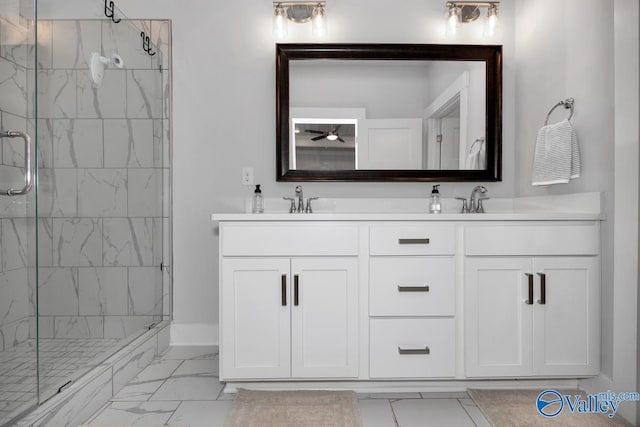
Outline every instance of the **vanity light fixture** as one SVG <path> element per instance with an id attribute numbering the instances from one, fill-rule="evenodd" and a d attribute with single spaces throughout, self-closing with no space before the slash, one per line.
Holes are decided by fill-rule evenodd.
<path id="1" fill-rule="evenodd" d="M 288 34 L 287 27 L 287 21 L 291 21 L 295 23 L 304 23 L 311 22 L 312 28 L 312 34 L 317 37 L 322 37 L 326 35 L 327 31 L 326 1 L 292 1 L 290 2 L 273 2 L 274 11 L 273 16 L 273 33 L 276 38 L 281 39 L 285 38 Z"/>
<path id="2" fill-rule="evenodd" d="M 446 6 L 448 8 L 447 17 L 447 35 L 451 36 L 455 36 L 461 23 L 470 23 L 476 21 L 481 15 L 481 7 L 487 9 L 484 15 L 484 33 L 485 37 L 490 38 L 494 36 L 496 32 L 498 23 L 498 9 L 499 1 L 476 2 L 477 1 L 447 1 Z"/>

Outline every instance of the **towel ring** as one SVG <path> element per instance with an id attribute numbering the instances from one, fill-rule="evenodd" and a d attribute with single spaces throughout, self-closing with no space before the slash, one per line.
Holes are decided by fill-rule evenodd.
<path id="1" fill-rule="evenodd" d="M 560 106 L 564 106 L 565 109 L 570 109 L 570 113 L 568 119 L 566 120 L 570 120 L 572 118 L 574 111 L 574 98 L 567 98 L 567 99 L 560 101 L 555 105 L 554 105 L 548 113 L 544 124 L 546 126 L 552 113 L 556 108 Z"/>

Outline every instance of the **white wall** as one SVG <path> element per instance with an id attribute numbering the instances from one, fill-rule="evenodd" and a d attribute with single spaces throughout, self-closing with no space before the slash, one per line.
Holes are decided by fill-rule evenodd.
<path id="1" fill-rule="evenodd" d="M 638 330 L 632 327 L 638 325 L 638 244 L 640 179 L 639 95 L 640 91 L 639 72 L 639 6 L 637 0 L 614 0 L 615 54 L 615 190 L 616 194 L 615 207 L 614 281 L 613 356 L 613 388 L 619 390 L 638 390 L 638 348 L 637 344 Z M 627 402 L 621 409 L 622 413 L 627 419 L 635 421 L 639 414 L 635 411 L 637 406 Z"/>
<path id="2" fill-rule="evenodd" d="M 175 0 L 115 1 L 132 18 L 172 18 L 174 79 L 173 115 L 174 167 L 174 314 L 176 323 L 209 325 L 210 337 L 193 335 L 194 339 L 216 339 L 212 326 L 216 324 L 218 312 L 216 231 L 210 213 L 243 209 L 243 198 L 249 196 L 252 189 L 241 185 L 241 167 L 254 166 L 256 183 L 261 183 L 266 197 L 291 195 L 295 184 L 275 183 L 275 51 L 271 31 L 272 2 L 264 0 L 225 1 L 191 0 L 187 3 Z M 329 34 L 326 42 L 444 43 L 444 1 L 405 0 L 400 7 L 386 0 L 328 1 Z M 503 182 L 487 184 L 491 197 L 512 196 L 514 185 L 514 107 L 513 0 L 503 0 L 501 10 L 503 18 L 504 59 Z M 428 197 L 430 183 L 305 183 L 306 195 L 326 197 Z M 100 12 L 101 2 L 82 0 L 39 0 L 39 15 L 43 18 L 65 18 L 96 17 Z M 290 26 L 288 42 L 312 42 L 309 26 Z M 450 183 L 440 187 L 444 196 L 467 196 L 473 184 Z M 456 42 L 477 43 L 479 39 L 461 36 Z"/>
<path id="3" fill-rule="evenodd" d="M 366 108 L 366 119 L 395 118 L 420 118 L 427 103 L 427 83 L 431 78 L 429 63 L 412 61 L 328 61 L 324 60 L 314 61 L 304 61 L 290 62 L 290 101 L 291 109 L 295 107 Z"/>

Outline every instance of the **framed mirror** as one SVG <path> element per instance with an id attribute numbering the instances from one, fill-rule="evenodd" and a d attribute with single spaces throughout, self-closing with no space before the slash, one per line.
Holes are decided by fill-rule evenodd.
<path id="1" fill-rule="evenodd" d="M 276 44 L 276 151 L 277 181 L 501 181 L 502 91 L 502 47 L 493 45 L 338 44 Z"/>

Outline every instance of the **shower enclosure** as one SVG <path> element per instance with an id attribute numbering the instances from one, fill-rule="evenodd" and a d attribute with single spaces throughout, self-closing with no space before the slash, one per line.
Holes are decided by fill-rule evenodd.
<path id="1" fill-rule="evenodd" d="M 117 8 L 113 20 L 105 17 L 105 3 L 95 0 L 95 19 L 77 20 L 50 20 L 38 18 L 36 0 L 9 0 L 0 4 L 0 426 L 9 425 L 56 394 L 155 323 L 169 319 L 171 313 L 170 234 L 170 23 L 166 21 L 127 20 Z M 104 70 L 101 83 L 91 73 L 91 57 L 101 57 Z M 111 61 L 117 54 L 122 61 Z"/>

